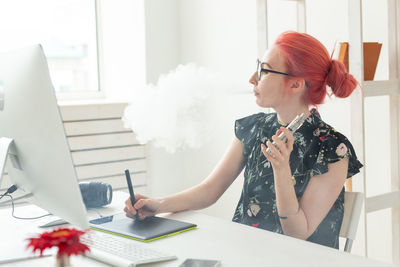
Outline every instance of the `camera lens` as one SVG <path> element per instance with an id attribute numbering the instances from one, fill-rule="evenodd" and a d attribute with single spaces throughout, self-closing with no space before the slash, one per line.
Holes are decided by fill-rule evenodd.
<path id="1" fill-rule="evenodd" d="M 81 183 L 79 184 L 84 204 L 85 204 L 86 208 L 96 208 L 104 206 L 110 204 L 112 200 L 112 188 L 110 184 L 99 182 L 90 182 L 88 183 Z"/>

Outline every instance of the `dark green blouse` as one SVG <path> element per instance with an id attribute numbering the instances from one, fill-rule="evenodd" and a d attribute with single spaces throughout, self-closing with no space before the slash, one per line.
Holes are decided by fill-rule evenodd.
<path id="1" fill-rule="evenodd" d="M 234 215 L 233 221 L 278 233 L 283 233 L 277 211 L 273 172 L 272 166 L 261 151 L 261 145 L 271 138 L 282 125 L 278 121 L 276 113 L 259 113 L 235 121 L 235 133 L 237 137 L 244 145 L 244 158 L 245 162 L 244 183 L 241 196 Z M 336 162 L 346 157 L 349 157 L 348 178 L 356 174 L 363 165 L 358 161 L 354 150 L 348 139 L 343 135 L 321 120 L 319 113 L 314 109 L 304 123 L 294 134 L 294 145 L 290 157 L 290 164 L 294 188 L 298 199 L 301 198 L 312 176 L 318 175 L 328 172 L 328 164 Z M 338 249 L 339 243 L 338 239 L 344 211 L 344 187 L 339 196 L 329 212 L 314 232 L 307 240 L 316 243 Z"/>

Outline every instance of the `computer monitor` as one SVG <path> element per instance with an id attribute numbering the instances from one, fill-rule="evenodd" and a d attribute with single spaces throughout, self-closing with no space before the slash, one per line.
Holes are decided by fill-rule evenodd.
<path id="1" fill-rule="evenodd" d="M 84 205 L 61 117 L 43 49 L 40 45 L 36 45 L 8 53 L 0 53 L 0 137 L 13 139 L 13 144 L 10 148 L 6 166 L 11 180 L 19 189 L 23 191 L 29 201 L 37 205 L 51 213 L 64 219 L 73 225 L 83 229 L 89 229 L 86 209 Z M 0 144 L 0 156 L 5 153 L 4 141 L 2 147 Z M 0 172 L 0 184 L 2 176 Z"/>

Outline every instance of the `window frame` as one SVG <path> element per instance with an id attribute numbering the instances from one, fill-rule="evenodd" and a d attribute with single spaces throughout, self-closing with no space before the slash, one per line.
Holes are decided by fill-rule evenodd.
<path id="1" fill-rule="evenodd" d="M 98 99 L 102 99 L 106 98 L 106 94 L 103 85 L 104 75 L 103 60 L 102 39 L 101 22 L 102 20 L 101 15 L 102 13 L 100 0 L 93 0 L 94 2 L 95 21 L 96 40 L 97 68 L 97 91 L 86 91 L 64 92 L 56 92 L 56 94 L 58 101 L 66 101 L 83 100 Z"/>

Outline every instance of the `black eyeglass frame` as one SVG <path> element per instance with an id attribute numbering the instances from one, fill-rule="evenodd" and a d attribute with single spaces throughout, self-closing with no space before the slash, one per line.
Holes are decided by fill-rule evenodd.
<path id="1" fill-rule="evenodd" d="M 272 73 L 288 76 L 290 76 L 290 74 L 288 73 L 281 72 L 269 69 L 262 68 L 261 65 L 262 64 L 266 64 L 262 62 L 258 59 L 257 60 L 257 72 L 258 80 L 259 82 L 261 78 L 261 74 L 262 72 L 267 73 Z"/>

